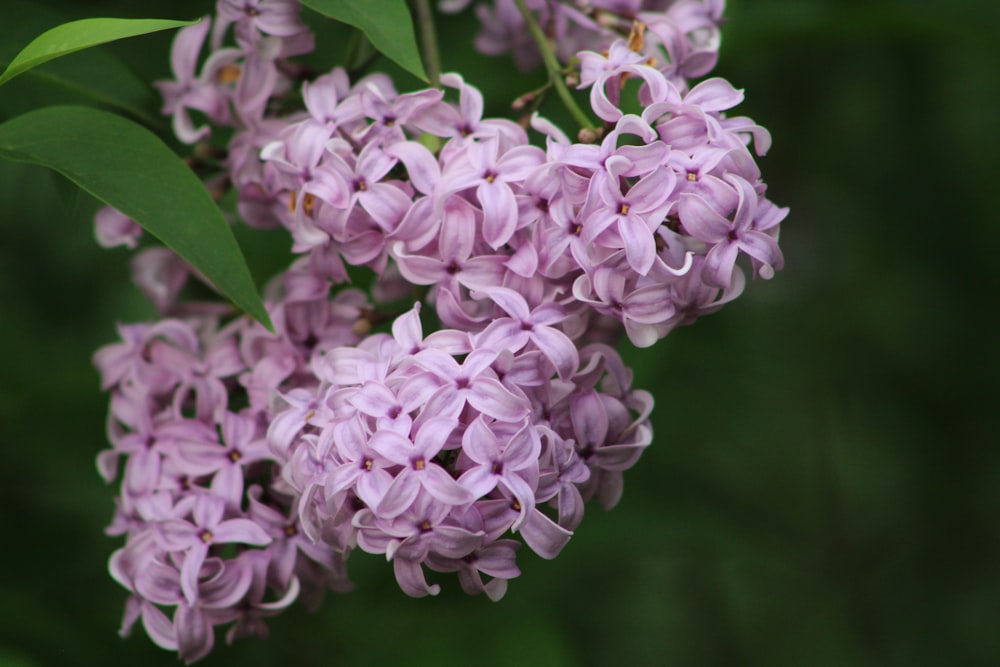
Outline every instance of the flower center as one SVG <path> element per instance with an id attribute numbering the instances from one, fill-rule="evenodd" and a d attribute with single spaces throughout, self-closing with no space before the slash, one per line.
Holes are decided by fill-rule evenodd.
<path id="1" fill-rule="evenodd" d="M 315 209 L 316 201 L 316 197 L 310 193 L 306 193 L 303 198 L 303 211 L 307 216 L 311 217 Z"/>
<path id="2" fill-rule="evenodd" d="M 217 81 L 222 84 L 234 84 L 240 77 L 241 73 L 241 69 L 239 65 L 232 63 L 221 67 L 216 74 Z"/>

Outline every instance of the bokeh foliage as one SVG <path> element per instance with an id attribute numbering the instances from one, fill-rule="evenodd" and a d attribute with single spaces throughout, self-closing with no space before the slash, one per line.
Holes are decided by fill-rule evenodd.
<path id="1" fill-rule="evenodd" d="M 438 599 L 408 600 L 381 559 L 357 553 L 350 563 L 357 591 L 327 598 L 319 613 L 294 609 L 272 622 L 272 639 L 218 647 L 205 665 L 329 664 L 508 665 L 994 665 L 1000 663 L 1000 456 L 993 412 L 1000 366 L 992 315 L 1000 221 L 994 201 L 1000 140 L 996 124 L 1000 87 L 1000 5 L 989 0 L 730 0 L 719 73 L 748 91 L 742 110 L 772 130 L 776 145 L 762 164 L 773 200 L 793 207 L 781 237 L 788 264 L 772 283 L 752 283 L 746 297 L 647 350 L 627 352 L 639 385 L 656 393 L 655 442 L 627 477 L 624 499 L 610 514 L 594 505 L 565 552 L 553 563 L 522 553 L 523 573 L 500 604 L 464 596 L 450 578 Z M 97 249 L 89 219 L 96 205 L 44 170 L 4 163 L 0 167 L 0 403 L 0 665 L 177 664 L 140 634 L 122 642 L 115 634 L 126 594 L 106 574 L 106 559 L 119 542 L 103 536 L 113 493 L 97 476 L 93 458 L 104 445 L 106 402 L 88 358 L 96 347 L 115 338 L 114 322 L 148 318 L 151 312 L 127 280 L 127 253 Z M 157 34 L 54 62 L 6 86 L 0 96 L 0 121 L 43 102 L 94 102 L 50 80 L 93 76 L 112 53 L 128 65 L 105 77 L 142 118 L 156 117 L 157 101 L 134 82 L 167 75 L 169 35 Z M 86 16 L 194 18 L 210 10 L 208 1 L 46 0 L 0 20 L 0 61 L 54 22 Z M 502 59 L 472 60 L 465 46 L 476 28 L 467 15 L 443 21 L 444 64 L 484 89 L 494 114 L 533 84 Z M 285 250 L 278 235 L 246 247 L 253 270 Z M 343 52 L 343 32 L 333 29 L 319 58 L 336 58 Z"/>

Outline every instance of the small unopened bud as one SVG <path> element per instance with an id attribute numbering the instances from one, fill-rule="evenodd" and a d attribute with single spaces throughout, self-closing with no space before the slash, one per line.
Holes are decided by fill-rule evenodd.
<path id="1" fill-rule="evenodd" d="M 355 335 L 362 336 L 366 336 L 372 331 L 372 323 L 367 317 L 361 317 L 352 324 L 352 331 Z"/>
<path id="2" fill-rule="evenodd" d="M 598 24 L 599 25 L 605 28 L 613 28 L 618 24 L 619 20 L 617 16 L 608 12 L 595 9 L 593 17 Z"/>
<path id="3" fill-rule="evenodd" d="M 212 199 L 217 203 L 221 202 L 228 192 L 228 188 L 220 185 L 209 189 L 208 191 Z"/>
<path id="4" fill-rule="evenodd" d="M 577 72 L 573 72 L 565 76 L 565 82 L 568 87 L 573 88 L 579 86 L 580 82 L 579 76 Z"/>
<path id="5" fill-rule="evenodd" d="M 216 151 L 208 142 L 200 142 L 194 145 L 193 152 L 194 156 L 199 159 L 208 159 L 216 157 Z"/>
<path id="6" fill-rule="evenodd" d="M 584 128 L 579 131 L 577 138 L 579 142 L 585 144 L 595 144 L 600 138 L 600 132 L 596 130 L 588 128 Z"/>
<path id="7" fill-rule="evenodd" d="M 512 110 L 518 112 L 522 111 L 527 107 L 535 102 L 537 98 L 536 92 L 529 92 L 520 96 L 513 101 L 511 105 Z"/>

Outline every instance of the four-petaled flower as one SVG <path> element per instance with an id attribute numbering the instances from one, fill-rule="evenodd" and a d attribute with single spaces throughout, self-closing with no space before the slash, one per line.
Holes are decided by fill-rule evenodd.
<path id="1" fill-rule="evenodd" d="M 186 601 L 193 606 L 199 598 L 199 579 L 203 565 L 212 547 L 219 544 L 234 543 L 262 546 L 272 542 L 271 537 L 254 521 L 244 518 L 224 519 L 226 508 L 225 500 L 217 496 L 204 494 L 194 497 L 189 496 L 180 501 L 190 506 L 191 521 L 179 518 L 165 520 L 156 524 L 157 537 L 164 548 L 170 551 L 183 552 L 184 562 L 180 574 L 180 584 Z"/>

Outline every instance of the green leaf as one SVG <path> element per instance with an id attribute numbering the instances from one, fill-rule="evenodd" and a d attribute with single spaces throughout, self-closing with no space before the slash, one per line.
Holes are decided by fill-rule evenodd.
<path id="1" fill-rule="evenodd" d="M 62 56 L 90 47 L 129 37 L 192 25 L 198 21 L 185 21 L 149 19 L 92 18 L 74 21 L 57 26 L 41 34 L 20 51 L 0 77 L 0 85 L 21 74 L 41 64 Z"/>
<path id="2" fill-rule="evenodd" d="M 377 50 L 423 81 L 429 81 L 420 57 L 411 16 L 405 0 L 300 0 L 302 4 L 325 16 L 358 28 L 366 35 Z"/>
<path id="3" fill-rule="evenodd" d="M 28 72 L 9 83 L 0 97 L 0 121 L 44 106 L 73 104 L 94 105 L 125 115 L 149 127 L 169 133 L 169 118 L 160 114 L 162 103 L 155 91 L 120 59 L 100 46 L 79 53 L 71 58 L 59 59 L 45 64 Z"/>
<path id="4" fill-rule="evenodd" d="M 111 113 L 85 107 L 55 106 L 27 113 L 0 124 L 0 157 L 45 166 L 59 172 L 98 199 L 114 207 L 140 224 L 199 271 L 236 305 L 270 329 L 271 324 L 243 256 L 230 228 L 200 180 L 161 140 L 140 125 Z"/>
<path id="5" fill-rule="evenodd" d="M 168 127 L 170 122 L 160 114 L 161 100 L 146 80 L 137 74 L 135 68 L 143 62 L 155 60 L 158 66 L 163 63 L 162 52 L 158 58 L 149 50 L 148 45 L 136 42 L 126 47 L 124 59 L 104 46 L 97 46 L 76 53 L 70 58 L 59 58 L 32 69 L 9 83 L 5 94 L 0 95 L 0 122 L 30 110 L 54 104 L 94 104 L 127 115 L 151 128 Z M 45 30 L 68 20 L 65 16 L 31 0 L 3 0 L 4 12 L 0 27 L 0 73 L 6 68 L 23 46 Z M 164 40 L 154 38 L 158 45 Z"/>

